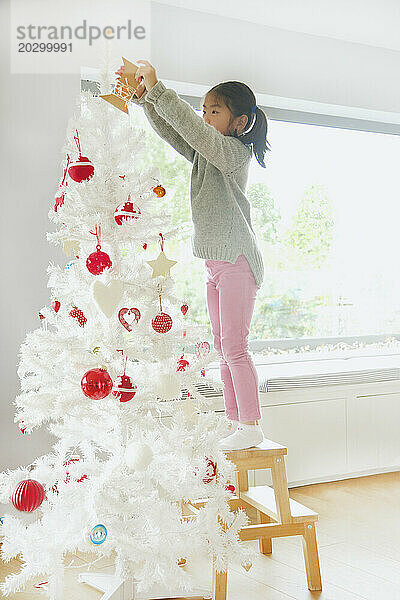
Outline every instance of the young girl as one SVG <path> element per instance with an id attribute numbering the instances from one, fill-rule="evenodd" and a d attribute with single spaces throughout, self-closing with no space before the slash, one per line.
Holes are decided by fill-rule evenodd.
<path id="1" fill-rule="evenodd" d="M 203 99 L 203 117 L 199 116 L 186 101 L 180 99 L 174 89 L 167 89 L 157 77 L 154 67 L 147 60 L 138 60 L 139 66 L 135 76 L 139 84 L 133 102 L 143 106 L 147 119 L 154 130 L 192 164 L 190 190 L 193 227 L 192 249 L 195 256 L 205 259 L 207 303 L 215 346 L 220 358 L 221 378 L 224 384 L 224 399 L 227 417 L 232 423 L 233 433 L 219 441 L 219 449 L 224 450 L 244 449 L 259 444 L 264 438 L 258 421 L 261 417 L 257 373 L 248 351 L 248 337 L 256 295 L 264 277 L 264 264 L 251 223 L 250 204 L 245 194 L 249 165 L 253 150 L 259 164 L 265 168 L 264 156 L 269 144 L 267 140 L 267 119 L 264 113 L 256 104 L 254 94 L 246 84 L 235 81 L 220 83 L 209 90 Z M 122 75 L 125 67 L 121 66 L 115 74 Z"/>

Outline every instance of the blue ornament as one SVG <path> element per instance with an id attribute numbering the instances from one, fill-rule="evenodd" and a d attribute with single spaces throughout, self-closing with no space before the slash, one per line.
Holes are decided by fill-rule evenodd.
<path id="1" fill-rule="evenodd" d="M 75 261 L 71 261 L 67 263 L 66 262 L 65 269 L 66 271 L 71 269 L 71 268 L 73 265 Z"/>
<path id="2" fill-rule="evenodd" d="M 105 540 L 107 536 L 107 530 L 105 526 L 101 524 L 97 524 L 92 530 L 90 536 L 91 541 L 96 545 L 98 545 L 102 544 Z"/>

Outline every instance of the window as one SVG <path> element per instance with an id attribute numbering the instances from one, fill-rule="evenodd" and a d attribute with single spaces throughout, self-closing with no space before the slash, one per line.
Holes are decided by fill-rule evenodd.
<path id="1" fill-rule="evenodd" d="M 279 338 L 300 342 L 306 338 L 388 336 L 395 334 L 400 324 L 400 306 L 399 253 L 400 191 L 397 174 L 400 156 L 400 140 L 399 135 L 279 120 L 269 117 L 268 137 L 273 151 L 265 153 L 267 168 L 263 169 L 254 158 L 250 169 L 247 194 L 252 205 L 252 220 L 263 254 L 265 266 L 265 280 L 257 296 L 250 339 L 267 340 Z M 171 273 L 175 280 L 177 294 L 189 303 L 192 320 L 206 327 L 211 337 L 205 298 L 205 274 L 203 261 L 192 256 L 190 237 L 191 233 L 189 189 L 190 164 L 173 150 L 154 133 L 143 115 L 138 113 L 138 123 L 149 131 L 149 151 L 144 159 L 160 168 L 163 184 L 168 192 L 159 209 L 170 211 L 173 224 L 181 228 L 175 239 L 166 240 L 166 255 L 180 262 Z"/>
<path id="2" fill-rule="evenodd" d="M 397 174 L 400 155 L 400 138 L 396 135 L 270 120 L 268 135 L 273 151 L 267 154 L 268 168 L 262 169 L 254 160 L 249 174 L 248 195 L 253 205 L 253 221 L 262 247 L 266 270 L 266 276 L 254 315 L 256 337 L 290 338 L 339 336 L 360 336 L 372 334 L 391 334 L 397 331 L 400 324 L 400 281 L 397 275 L 399 268 L 398 232 L 400 213 L 400 191 Z"/>

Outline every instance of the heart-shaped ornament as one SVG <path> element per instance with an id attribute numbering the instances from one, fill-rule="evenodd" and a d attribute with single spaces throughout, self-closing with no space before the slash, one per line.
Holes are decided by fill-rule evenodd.
<path id="1" fill-rule="evenodd" d="M 61 304 L 58 300 L 54 300 L 52 304 L 52 306 L 55 312 L 58 313 L 59 310 L 61 306 Z"/>
<path id="2" fill-rule="evenodd" d="M 119 321 L 128 332 L 132 331 L 132 325 L 138 322 L 141 316 L 140 310 L 136 308 L 121 308 L 118 314 Z"/>
<path id="3" fill-rule="evenodd" d="M 205 341 L 204 342 L 200 342 L 195 345 L 195 354 L 197 358 L 200 358 L 206 356 L 210 351 L 210 346 L 209 342 Z"/>
<path id="4" fill-rule="evenodd" d="M 106 285 L 99 281 L 95 281 L 93 285 L 93 296 L 97 304 L 103 313 L 110 319 L 122 297 L 124 289 L 123 283 L 119 280 L 113 280 L 107 285 Z"/>

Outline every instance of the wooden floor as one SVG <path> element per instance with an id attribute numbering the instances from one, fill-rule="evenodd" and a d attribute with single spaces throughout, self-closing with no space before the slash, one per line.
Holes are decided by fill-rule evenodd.
<path id="1" fill-rule="evenodd" d="M 338 482 L 317 484 L 290 489 L 290 497 L 318 512 L 321 518 L 317 523 L 317 531 L 323 588 L 322 592 L 310 592 L 307 587 L 300 536 L 273 540 L 273 555 L 260 557 L 247 573 L 240 565 L 231 567 L 228 577 L 228 600 L 282 600 L 291 599 L 302 600 L 316 598 L 323 600 L 400 600 L 400 471 L 345 480 Z M 100 598 L 101 594 L 76 582 L 78 569 L 67 570 L 65 581 L 66 600 L 92 600 Z M 46 597 L 44 592 L 33 588 L 33 584 L 44 579 L 38 578 L 23 592 L 9 598 L 9 600 L 32 600 Z M 19 564 L 16 560 L 6 565 L 0 563 L 0 580 L 4 580 L 5 574 L 19 570 Z M 190 570 L 200 577 L 209 572 L 202 564 L 190 565 Z M 90 561 L 90 556 L 80 555 L 73 560 L 85 570 L 85 561 Z M 98 566 L 107 571 L 112 568 L 109 560 L 104 560 Z M 201 583 L 208 584 L 207 580 L 202 579 Z"/>

